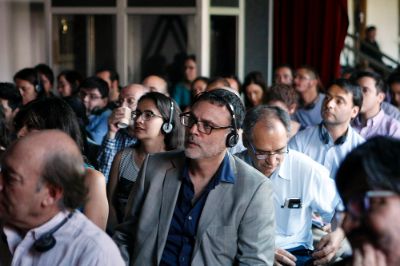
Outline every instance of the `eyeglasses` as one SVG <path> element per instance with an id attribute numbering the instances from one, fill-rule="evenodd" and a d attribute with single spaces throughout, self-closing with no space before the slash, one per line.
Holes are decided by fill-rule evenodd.
<path id="1" fill-rule="evenodd" d="M 79 94 L 81 99 L 83 99 L 87 96 L 88 96 L 90 100 L 97 100 L 102 98 L 101 96 L 94 94 L 83 92 L 85 91 L 80 91 Z"/>
<path id="2" fill-rule="evenodd" d="M 148 121 L 155 117 L 163 118 L 162 116 L 154 114 L 152 111 L 148 110 L 146 110 L 142 112 L 139 110 L 134 110 L 136 111 L 132 111 L 131 116 L 133 120 L 137 119 L 142 116 L 142 117 L 144 121 Z"/>
<path id="3" fill-rule="evenodd" d="M 250 146 L 252 149 L 252 151 L 255 156 L 257 160 L 266 160 L 266 159 L 276 155 L 276 156 L 280 156 L 279 157 L 289 152 L 288 147 L 286 146 L 282 148 L 275 151 L 269 151 L 257 152 L 253 145 L 249 142 Z"/>
<path id="4" fill-rule="evenodd" d="M 180 120 L 182 125 L 189 128 L 192 128 L 195 123 L 197 126 L 198 131 L 205 134 L 210 135 L 213 129 L 214 130 L 232 128 L 232 126 L 213 126 L 211 125 L 207 122 L 198 121 L 196 117 L 194 117 L 191 113 L 187 112 L 186 113 L 182 113 L 180 116 Z"/>
<path id="5" fill-rule="evenodd" d="M 346 205 L 346 212 L 350 214 L 353 218 L 360 218 L 366 213 L 370 211 L 376 207 L 381 203 L 384 198 L 395 196 L 397 195 L 394 191 L 378 190 L 371 190 L 373 191 L 368 191 L 363 194 L 350 198 Z"/>

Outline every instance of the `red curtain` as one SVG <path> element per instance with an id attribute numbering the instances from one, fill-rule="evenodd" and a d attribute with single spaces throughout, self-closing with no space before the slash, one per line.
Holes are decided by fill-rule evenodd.
<path id="1" fill-rule="evenodd" d="M 340 75 L 340 53 L 343 48 L 348 26 L 347 0 L 274 0 L 274 65 L 289 64 L 295 68 L 305 64 L 314 67 L 319 73 L 323 84 L 326 85 Z"/>

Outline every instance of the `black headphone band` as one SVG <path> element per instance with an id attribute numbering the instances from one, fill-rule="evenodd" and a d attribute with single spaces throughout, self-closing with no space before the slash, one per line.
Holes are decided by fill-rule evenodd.
<path id="1" fill-rule="evenodd" d="M 323 128 L 323 123 L 320 123 L 319 126 L 318 131 L 319 129 L 319 135 L 320 139 L 324 144 L 328 144 L 329 142 L 329 137 L 330 139 L 329 133 L 325 130 Z M 347 137 L 347 130 L 344 135 L 340 136 L 335 142 L 334 140 L 334 145 L 341 145 L 346 141 Z"/>

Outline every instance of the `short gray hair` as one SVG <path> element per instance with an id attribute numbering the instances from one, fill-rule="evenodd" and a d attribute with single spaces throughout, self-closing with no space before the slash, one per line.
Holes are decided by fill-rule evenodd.
<path id="1" fill-rule="evenodd" d="M 264 105 L 259 105 L 252 108 L 247 111 L 243 124 L 243 132 L 246 136 L 247 140 L 252 141 L 253 129 L 256 123 L 262 120 L 266 123 L 266 128 L 272 128 L 273 126 L 272 121 L 276 119 L 280 121 L 284 126 L 288 134 L 290 133 L 291 129 L 291 122 L 289 114 L 281 108 L 279 107 Z"/>

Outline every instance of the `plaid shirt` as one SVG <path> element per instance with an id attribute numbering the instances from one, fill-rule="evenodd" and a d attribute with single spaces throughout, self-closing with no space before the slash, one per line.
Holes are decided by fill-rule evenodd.
<path id="1" fill-rule="evenodd" d="M 100 151 L 97 158 L 99 169 L 99 171 L 103 173 L 106 178 L 106 182 L 108 182 L 110 172 L 113 160 L 117 152 L 123 149 L 132 145 L 136 144 L 137 140 L 136 138 L 129 135 L 126 130 L 118 130 L 115 137 L 116 138 L 112 139 L 104 138 Z"/>

